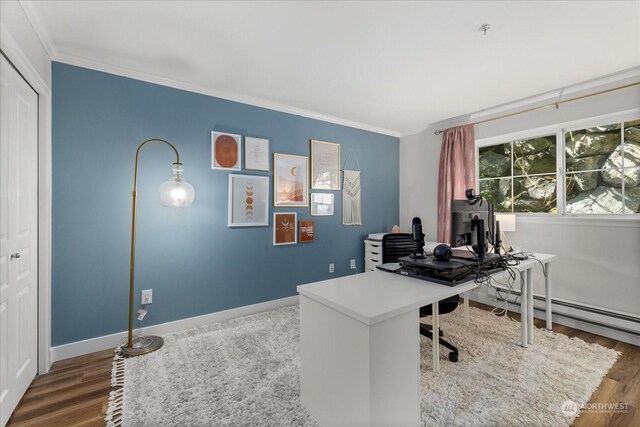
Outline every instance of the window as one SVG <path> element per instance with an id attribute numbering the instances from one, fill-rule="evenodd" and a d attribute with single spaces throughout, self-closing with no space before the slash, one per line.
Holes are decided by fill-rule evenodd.
<path id="1" fill-rule="evenodd" d="M 540 137 L 513 141 L 508 143 L 479 148 L 479 182 L 480 194 L 493 204 L 496 212 L 556 212 L 556 184 L 557 180 L 556 171 L 556 135 L 548 135 Z"/>
<path id="2" fill-rule="evenodd" d="M 640 208 L 640 120 L 618 123 L 565 132 L 566 190 L 566 213 L 608 214 L 639 213 Z"/>
<path id="3" fill-rule="evenodd" d="M 527 139 L 515 140 L 494 145 L 485 146 L 478 148 L 478 179 L 480 193 L 493 204 L 497 212 L 521 212 L 581 214 L 640 214 L 640 120 L 635 119 L 630 121 L 610 121 L 605 124 L 568 130 Z"/>

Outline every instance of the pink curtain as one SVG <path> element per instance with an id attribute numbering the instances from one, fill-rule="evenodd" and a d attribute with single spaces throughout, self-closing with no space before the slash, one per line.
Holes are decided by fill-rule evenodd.
<path id="1" fill-rule="evenodd" d="M 465 199 L 465 190 L 469 188 L 475 189 L 476 184 L 475 161 L 475 141 L 473 125 L 466 125 L 448 129 L 443 132 L 442 146 L 439 167 L 438 194 L 437 242 L 451 243 L 451 201 L 455 199 Z"/>

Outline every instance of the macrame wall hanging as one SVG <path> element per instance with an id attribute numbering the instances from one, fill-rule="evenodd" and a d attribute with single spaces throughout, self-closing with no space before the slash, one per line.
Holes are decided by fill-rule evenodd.
<path id="1" fill-rule="evenodd" d="M 348 155 L 343 167 L 343 202 L 342 204 L 343 214 L 342 225 L 361 225 L 361 182 L 360 178 L 361 172 L 355 155 L 352 150 Z M 356 165 L 357 170 L 345 170 L 348 161 L 352 154 Z"/>

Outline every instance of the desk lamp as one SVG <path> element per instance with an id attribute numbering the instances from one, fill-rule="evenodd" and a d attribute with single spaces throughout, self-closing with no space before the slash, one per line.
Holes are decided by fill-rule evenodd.
<path id="1" fill-rule="evenodd" d="M 511 232 L 516 231 L 516 227 L 515 214 L 496 214 L 496 225 L 495 248 L 495 253 L 500 255 L 500 249 L 502 245 L 501 232 Z"/>
<path id="2" fill-rule="evenodd" d="M 193 186 L 182 179 L 182 165 L 177 149 L 167 141 L 159 139 L 150 139 L 141 143 L 136 150 L 134 172 L 134 177 L 132 197 L 132 215 L 131 238 L 129 304 L 129 324 L 127 345 L 120 348 L 121 354 L 126 357 L 131 357 L 146 354 L 161 348 L 164 342 L 160 336 L 133 336 L 134 273 L 135 265 L 135 238 L 137 195 L 137 185 L 138 163 L 140 149 L 145 145 L 154 142 L 160 142 L 166 144 L 175 152 L 176 160 L 173 164 L 174 177 L 160 185 L 160 191 L 161 201 L 164 206 L 171 207 L 189 207 L 195 198 Z"/>

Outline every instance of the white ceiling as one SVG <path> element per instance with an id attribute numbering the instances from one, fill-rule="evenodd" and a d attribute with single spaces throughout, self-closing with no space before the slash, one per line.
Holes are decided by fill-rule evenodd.
<path id="1" fill-rule="evenodd" d="M 174 85 L 184 84 L 231 99 L 339 120 L 397 135 L 406 135 L 425 129 L 428 124 L 585 81 L 640 65 L 640 1 L 568 1 L 348 2 L 74 1 L 21 2 L 41 23 L 40 35 L 49 33 L 53 46 L 54 60 L 91 65 L 95 68 L 131 71 L 137 76 L 149 75 Z M 492 26 L 485 37 L 477 29 L 486 22 Z"/>

